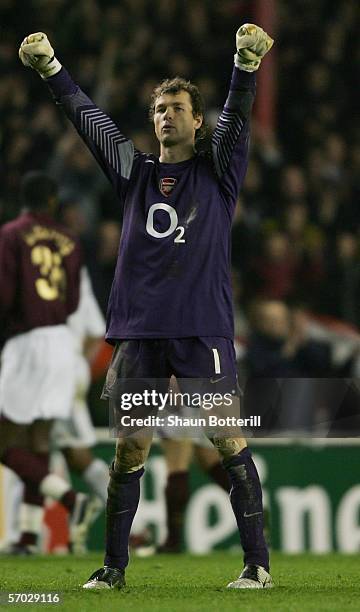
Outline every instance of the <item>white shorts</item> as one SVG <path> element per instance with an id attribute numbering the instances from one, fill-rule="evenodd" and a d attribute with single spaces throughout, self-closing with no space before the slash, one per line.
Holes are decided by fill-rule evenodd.
<path id="1" fill-rule="evenodd" d="M 76 398 L 73 408 L 71 418 L 66 420 L 57 420 L 52 428 L 51 437 L 51 443 L 53 447 L 57 449 L 70 448 L 85 448 L 94 446 L 96 442 L 96 436 L 94 427 L 92 423 L 88 408 L 87 403 Z"/>
<path id="2" fill-rule="evenodd" d="M 73 336 L 67 325 L 60 325 L 38 328 L 16 336 L 7 341 L 2 352 L 0 375 L 0 414 L 18 424 L 29 424 L 39 419 L 49 420 L 57 418 L 68 418 L 71 412 L 75 387 L 75 362 L 76 356 Z"/>
<path id="3" fill-rule="evenodd" d="M 70 418 L 65 420 L 57 420 L 52 428 L 51 437 L 52 446 L 57 449 L 69 448 L 88 447 L 94 446 L 96 442 L 96 433 L 90 415 L 86 399 L 87 392 L 90 384 L 90 371 L 89 366 L 86 360 L 82 355 L 77 355 L 76 379 L 76 392 L 71 413 Z"/>
<path id="4" fill-rule="evenodd" d="M 95 428 L 92 422 L 86 402 L 82 402 L 77 399 L 74 403 L 71 418 L 66 420 L 60 419 L 55 422 L 51 432 L 51 446 L 57 449 L 66 448 L 87 448 L 93 446 L 96 442 Z"/>

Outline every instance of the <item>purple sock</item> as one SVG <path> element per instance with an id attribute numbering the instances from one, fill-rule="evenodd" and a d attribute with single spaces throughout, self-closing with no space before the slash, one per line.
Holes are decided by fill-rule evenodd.
<path id="1" fill-rule="evenodd" d="M 263 566 L 268 572 L 269 568 L 269 555 L 266 543 L 264 537 L 264 527 L 261 485 L 258 474 L 249 449 L 245 448 L 237 455 L 225 461 L 224 466 L 229 475 L 231 483 L 230 500 L 235 516 L 239 531 L 241 543 L 244 551 L 244 564 L 253 564 Z"/>
<path id="2" fill-rule="evenodd" d="M 115 568 L 123 569 L 127 566 L 129 561 L 128 544 L 131 527 L 138 506 L 140 494 L 140 479 L 144 472 L 144 467 L 135 472 L 122 474 L 115 472 L 111 467 L 106 512 L 106 552 L 104 561 L 104 565 Z"/>

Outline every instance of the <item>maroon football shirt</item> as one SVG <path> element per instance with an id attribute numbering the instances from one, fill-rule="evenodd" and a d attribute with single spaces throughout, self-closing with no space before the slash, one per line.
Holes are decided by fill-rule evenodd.
<path id="1" fill-rule="evenodd" d="M 40 327 L 64 324 L 67 318 L 76 308 L 78 304 L 81 260 L 81 251 L 78 243 L 65 228 L 58 224 L 49 216 L 44 213 L 26 212 L 13 221 L 4 225 L 0 230 L 0 315 L 1 337 L 6 338 Z"/>

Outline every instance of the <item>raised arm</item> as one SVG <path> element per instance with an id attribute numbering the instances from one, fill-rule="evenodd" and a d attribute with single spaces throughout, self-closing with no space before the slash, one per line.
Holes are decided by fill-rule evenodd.
<path id="1" fill-rule="evenodd" d="M 238 31 L 236 35 L 236 42 L 237 52 L 234 57 L 234 66 L 229 93 L 223 110 L 220 116 L 212 138 L 212 151 L 215 168 L 225 196 L 230 208 L 234 207 L 247 168 L 249 132 L 249 122 L 251 111 L 255 96 L 256 86 L 255 72 L 259 67 L 262 58 L 272 45 L 274 41 L 260 28 L 252 24 L 244 24 Z"/>
<path id="2" fill-rule="evenodd" d="M 122 200 L 130 176 L 134 160 L 140 154 L 134 148 L 132 141 L 126 138 L 111 119 L 76 85 L 67 71 L 54 56 L 54 51 L 44 33 L 35 33 L 25 38 L 19 49 L 19 56 L 23 64 L 36 70 L 46 82 L 57 102 L 62 106 L 78 132 L 115 188 L 118 194 Z"/>

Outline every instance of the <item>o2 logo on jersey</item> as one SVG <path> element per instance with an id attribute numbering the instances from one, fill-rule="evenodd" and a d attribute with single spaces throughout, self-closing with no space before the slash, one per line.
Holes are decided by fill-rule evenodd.
<path id="1" fill-rule="evenodd" d="M 183 226 L 178 225 L 178 218 L 176 210 L 171 206 L 167 204 L 163 203 L 156 203 L 149 208 L 146 225 L 146 230 L 148 234 L 156 238 L 165 238 L 169 236 L 175 232 L 177 233 L 174 239 L 174 243 L 186 243 L 185 238 L 183 238 L 185 230 Z M 169 216 L 169 226 L 166 230 L 161 232 L 155 229 L 154 225 L 154 221 L 155 213 L 159 210 L 166 212 Z"/>

